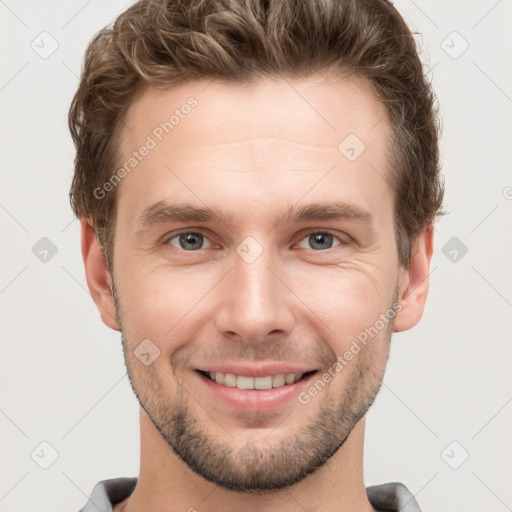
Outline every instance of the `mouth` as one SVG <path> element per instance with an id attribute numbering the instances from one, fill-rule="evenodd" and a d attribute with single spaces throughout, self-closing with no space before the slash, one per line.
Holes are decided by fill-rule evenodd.
<path id="1" fill-rule="evenodd" d="M 236 388 L 243 390 L 267 390 L 291 385 L 303 379 L 316 372 L 318 370 L 314 370 L 304 373 L 294 373 L 271 375 L 260 377 L 253 377 L 237 375 L 231 373 L 211 372 L 196 370 L 199 373 L 212 381 L 224 386 Z"/>
<path id="2" fill-rule="evenodd" d="M 236 366 L 220 368 L 195 368 L 193 372 L 197 377 L 197 383 L 198 389 L 203 389 L 207 397 L 215 403 L 219 401 L 227 405 L 230 409 L 241 410 L 252 413 L 257 413 L 292 404 L 303 390 L 310 386 L 320 373 L 320 369 L 312 369 L 285 364 L 274 364 L 268 363 L 257 367 L 238 364 L 237 373 L 232 373 Z"/>

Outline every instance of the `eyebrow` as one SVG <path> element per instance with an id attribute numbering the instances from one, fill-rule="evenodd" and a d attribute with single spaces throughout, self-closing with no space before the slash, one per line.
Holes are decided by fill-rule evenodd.
<path id="1" fill-rule="evenodd" d="M 144 209 L 137 224 L 142 228 L 149 228 L 155 225 L 176 222 L 222 223 L 231 228 L 234 217 L 232 213 L 226 213 L 215 207 L 200 207 L 187 203 L 169 203 L 165 201 L 159 201 Z M 374 216 L 368 211 L 350 202 L 335 202 L 308 204 L 296 209 L 294 205 L 290 206 L 284 214 L 275 219 L 275 224 L 297 223 L 318 220 L 324 221 L 337 220 L 352 220 L 371 225 Z"/>

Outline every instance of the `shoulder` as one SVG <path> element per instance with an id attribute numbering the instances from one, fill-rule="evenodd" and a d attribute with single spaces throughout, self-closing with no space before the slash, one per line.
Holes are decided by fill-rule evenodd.
<path id="1" fill-rule="evenodd" d="M 133 491 L 137 482 L 137 477 L 119 477 L 100 481 L 95 485 L 85 506 L 78 512 L 112 512 L 114 505 L 126 499 Z"/>
<path id="2" fill-rule="evenodd" d="M 400 482 L 390 482 L 382 484 L 370 486 L 366 488 L 368 498 L 373 507 L 383 511 L 418 512 L 422 512 L 414 496 L 404 484 Z"/>

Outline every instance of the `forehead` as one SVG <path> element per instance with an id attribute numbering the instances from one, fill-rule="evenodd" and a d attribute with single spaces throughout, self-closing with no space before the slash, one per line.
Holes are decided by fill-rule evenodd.
<path id="1" fill-rule="evenodd" d="M 187 138 L 186 143 L 217 144 L 260 136 L 272 136 L 283 137 L 288 135 L 295 140 L 314 145 L 334 148 L 348 127 L 363 139 L 367 139 L 378 122 L 383 129 L 387 124 L 385 108 L 376 96 L 370 82 L 359 76 L 330 78 L 315 75 L 303 80 L 279 79 L 264 77 L 248 84 L 218 82 L 214 80 L 198 80 L 165 89 L 149 88 L 129 106 L 122 137 L 122 148 L 129 149 L 140 142 L 141 138 L 155 130 L 160 124 L 170 120 L 176 110 L 175 117 L 171 122 L 175 145 Z M 188 107 L 192 97 L 198 102 L 196 107 Z M 188 117 L 186 124 L 181 122 Z"/>
<path id="2" fill-rule="evenodd" d="M 298 200 L 309 184 L 317 183 L 310 194 L 331 193 L 342 184 L 346 193 L 353 196 L 357 188 L 366 189 L 368 202 L 375 200 L 385 201 L 392 192 L 387 183 L 390 142 L 389 129 L 385 108 L 375 96 L 369 82 L 361 78 L 328 80 L 323 77 L 311 77 L 303 80 L 276 79 L 264 78 L 250 85 L 230 84 L 205 80 L 185 83 L 165 90 L 150 88 L 131 105 L 126 115 L 119 148 L 121 166 L 132 160 L 118 186 L 118 207 L 135 223 L 144 210 L 153 203 L 180 195 L 196 200 L 209 191 L 210 201 L 221 207 L 227 197 L 231 200 L 243 194 L 247 203 L 266 197 L 271 203 L 288 195 L 291 201 Z"/>

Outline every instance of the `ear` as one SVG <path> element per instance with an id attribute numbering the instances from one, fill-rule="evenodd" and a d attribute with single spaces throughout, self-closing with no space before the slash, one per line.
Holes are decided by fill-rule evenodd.
<path id="1" fill-rule="evenodd" d="M 91 219 L 81 218 L 81 246 L 87 282 L 90 293 L 100 313 L 102 321 L 109 327 L 116 331 L 120 330 L 117 318 L 115 304 L 111 290 L 112 280 L 110 273 L 107 268 L 103 250 L 98 241 L 94 227 Z"/>
<path id="2" fill-rule="evenodd" d="M 398 300 L 402 307 L 395 317 L 393 328 L 394 332 L 399 332 L 407 330 L 415 326 L 421 319 L 428 294 L 430 265 L 433 251 L 433 236 L 434 230 L 432 225 L 427 225 L 421 232 L 414 241 L 412 247 L 410 264 L 408 269 L 402 269 L 402 274 L 400 280 Z"/>

